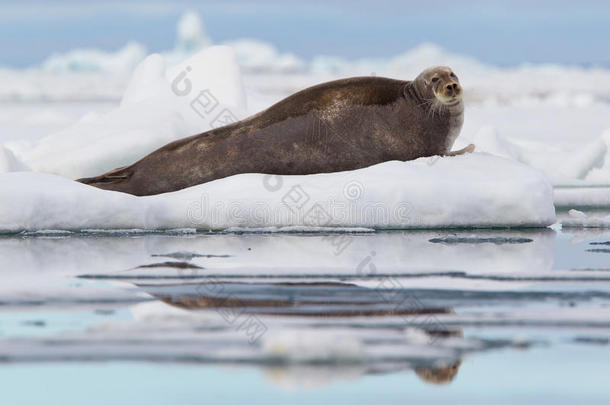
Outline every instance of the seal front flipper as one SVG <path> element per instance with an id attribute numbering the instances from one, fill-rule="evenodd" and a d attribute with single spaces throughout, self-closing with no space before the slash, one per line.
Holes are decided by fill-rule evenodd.
<path id="1" fill-rule="evenodd" d="M 468 146 L 462 149 L 455 151 L 449 152 L 443 155 L 444 156 L 455 156 L 474 152 L 475 148 L 475 145 L 473 144 L 469 144 Z"/>

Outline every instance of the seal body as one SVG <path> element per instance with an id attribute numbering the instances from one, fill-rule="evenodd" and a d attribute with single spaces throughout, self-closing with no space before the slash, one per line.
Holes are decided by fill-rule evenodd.
<path id="1" fill-rule="evenodd" d="M 357 169 L 391 160 L 410 160 L 426 156 L 448 154 L 460 130 L 463 120 L 463 107 L 459 83 L 450 68 L 438 67 L 425 70 L 415 81 L 404 81 L 378 77 L 358 77 L 323 83 L 298 92 L 255 115 L 232 124 L 173 142 L 155 151 L 133 164 L 96 177 L 77 180 L 83 183 L 104 189 L 118 191 L 140 196 L 174 191 L 241 173 L 261 173 L 283 175 L 299 175 L 334 172 Z"/>

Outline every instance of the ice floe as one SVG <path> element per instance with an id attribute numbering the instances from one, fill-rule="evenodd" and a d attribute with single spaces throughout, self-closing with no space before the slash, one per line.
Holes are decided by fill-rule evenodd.
<path id="1" fill-rule="evenodd" d="M 555 222 L 551 185 L 542 173 L 517 162 L 485 154 L 436 159 L 424 158 L 409 162 L 391 161 L 355 171 L 301 176 L 270 176 L 262 174 L 241 174 L 175 192 L 155 196 L 139 197 L 94 188 L 54 175 L 30 172 L 0 173 L 0 230 L 7 232 L 50 229 L 77 230 L 96 228 L 116 229 L 164 229 L 189 228 L 221 230 L 234 227 L 257 228 L 296 226 L 325 227 L 350 227 L 383 229 L 461 227 L 489 227 L 546 226 Z"/>

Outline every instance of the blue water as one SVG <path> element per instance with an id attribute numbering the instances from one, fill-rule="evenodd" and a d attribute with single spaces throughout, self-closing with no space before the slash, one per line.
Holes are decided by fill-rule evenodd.
<path id="1" fill-rule="evenodd" d="M 456 403 L 481 404 L 513 404 L 517 403 L 546 404 L 608 404 L 610 392 L 607 382 L 610 360 L 610 351 L 592 347 L 565 344 L 561 349 L 538 349 L 522 352 L 492 353 L 465 360 L 458 376 L 449 386 L 424 385 L 413 372 L 403 372 L 390 375 L 373 375 L 355 379 L 337 377 L 321 387 L 300 388 L 282 387 L 272 381 L 271 372 L 255 369 L 213 367 L 187 364 L 179 365 L 123 363 L 40 365 L 25 364 L 0 367 L 0 377 L 3 402 L 11 405 L 42 403 L 52 405 L 86 404 L 91 405 L 114 403 L 157 405 L 194 403 L 221 404 L 361 404 L 365 405 L 417 403 L 436 404 Z"/>
<path id="2" fill-rule="evenodd" d="M 610 255 L 589 250 L 610 243 L 607 232 L 592 230 L 448 230 L 368 233 L 345 235 L 352 241 L 343 253 L 335 255 L 325 234 L 129 234 L 46 236 L 13 235 L 0 237 L 0 381 L 2 404 L 208 403 L 295 403 L 377 404 L 420 403 L 534 403 L 538 404 L 607 403 L 610 395 L 607 379 L 610 361 L 610 322 L 607 315 L 610 301 Z M 339 344 L 333 348 L 359 346 L 357 358 L 328 357 L 326 335 Z M 252 342 L 252 334 L 238 326 L 245 317 L 261 320 L 265 330 Z M 196 257 L 187 263 L 203 266 L 195 270 L 168 267 L 167 262 L 180 262 L 187 252 L 217 257 Z M 444 332 L 431 341 L 412 340 L 409 330 Z M 440 382 L 421 374 L 438 372 L 454 365 L 456 373 Z M 427 315 L 387 313 L 387 309 L 430 309 Z M 226 316 L 231 301 L 239 303 L 236 322 Z M 287 345 L 289 356 L 282 358 L 282 345 Z"/>

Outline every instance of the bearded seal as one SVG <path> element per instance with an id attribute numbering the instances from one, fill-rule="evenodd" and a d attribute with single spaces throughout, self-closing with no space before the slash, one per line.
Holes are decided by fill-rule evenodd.
<path id="1" fill-rule="evenodd" d="M 379 77 L 355 77 L 323 83 L 295 93 L 256 115 L 234 123 L 170 143 L 129 166 L 116 169 L 96 177 L 76 180 L 103 189 L 122 192 L 140 196 L 170 192 L 241 173 L 262 173 L 274 175 L 302 175 L 353 170 L 392 160 L 405 161 L 435 155 L 453 155 L 473 151 L 474 145 L 455 152 L 449 152 L 462 127 L 464 108 L 461 88 L 457 75 L 448 67 L 439 66 L 426 69 L 412 82 Z"/>

